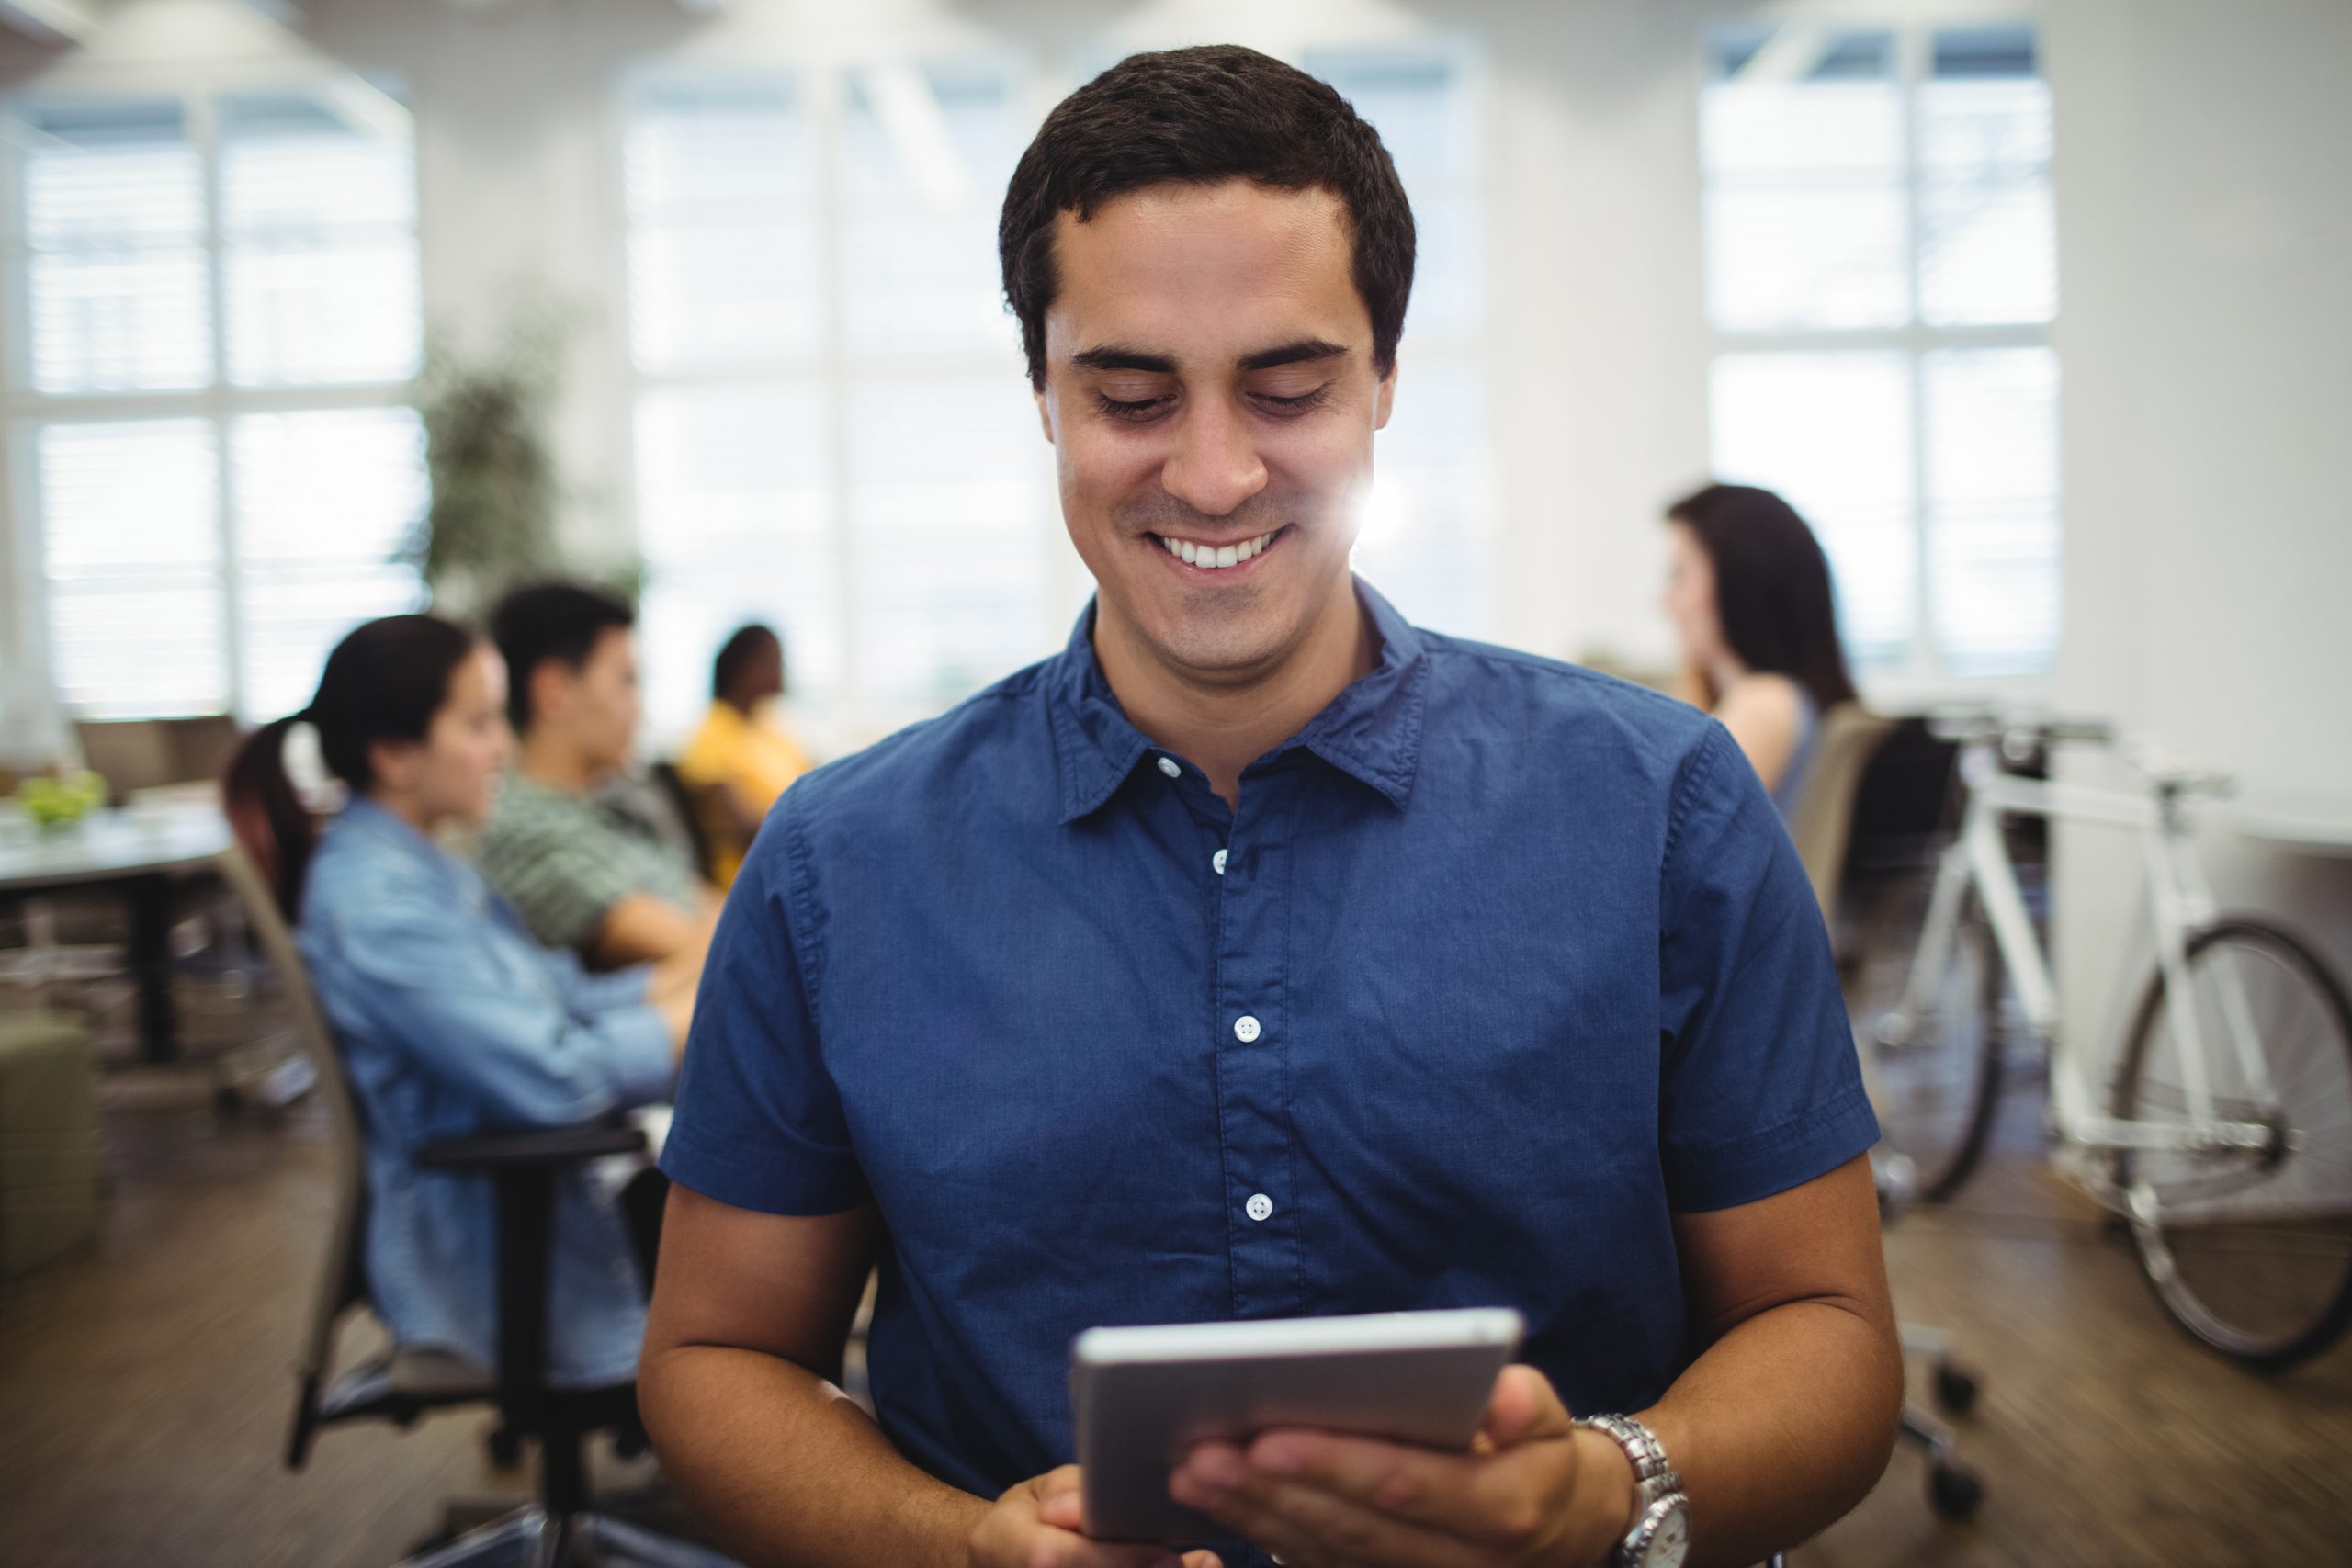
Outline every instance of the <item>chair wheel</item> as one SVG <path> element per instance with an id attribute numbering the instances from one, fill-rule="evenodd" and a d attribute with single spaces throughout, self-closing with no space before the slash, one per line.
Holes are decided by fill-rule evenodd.
<path id="1" fill-rule="evenodd" d="M 487 1436 L 486 1446 L 493 1464 L 500 1469 L 511 1469 L 519 1464 L 522 1455 L 522 1441 L 519 1436 L 503 1427 L 492 1430 Z"/>
<path id="2" fill-rule="evenodd" d="M 1955 1522 L 1967 1520 L 1975 1514 L 1984 1501 L 1984 1484 L 1971 1469 L 1953 1461 L 1938 1461 L 1929 1471 L 1928 1493 L 1931 1509 L 1939 1517 Z"/>
<path id="3" fill-rule="evenodd" d="M 1943 1410 L 1957 1416 L 1964 1416 L 1972 1410 L 1980 1392 L 1979 1381 L 1973 1374 L 1954 1365 L 1939 1364 L 1934 1371 L 1934 1386 L 1937 1402 Z"/>

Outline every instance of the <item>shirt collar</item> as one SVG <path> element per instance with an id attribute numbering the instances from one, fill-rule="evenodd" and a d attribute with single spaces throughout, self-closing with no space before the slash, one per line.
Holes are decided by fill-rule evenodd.
<path id="1" fill-rule="evenodd" d="M 1371 619 L 1380 645 L 1374 668 L 1344 690 L 1297 734 L 1268 754 L 1302 747 L 1402 808 L 1409 795 L 1418 764 L 1427 665 L 1423 637 L 1375 591 L 1358 577 L 1353 589 Z M 1096 658 L 1091 642 L 1096 609 L 1091 601 L 1079 617 L 1069 643 L 1050 667 L 1046 694 L 1059 767 L 1061 822 L 1071 823 L 1102 807 L 1153 745 L 1125 716 Z"/>
<path id="2" fill-rule="evenodd" d="M 363 793 L 355 791 L 337 815 L 333 829 L 336 831 L 356 834 L 370 842 L 421 865 L 440 881 L 462 886 L 461 864 L 435 840 L 400 815 L 380 805 Z"/>

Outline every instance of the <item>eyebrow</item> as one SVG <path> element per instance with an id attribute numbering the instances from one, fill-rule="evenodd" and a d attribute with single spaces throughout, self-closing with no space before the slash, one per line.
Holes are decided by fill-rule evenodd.
<path id="1" fill-rule="evenodd" d="M 1154 374 L 1174 374 L 1176 367 L 1173 358 L 1161 355 L 1114 344 L 1083 350 L 1070 356 L 1075 367 L 1101 371 L 1135 371 Z M 1264 350 L 1244 356 L 1238 367 L 1246 373 L 1340 356 L 1350 352 L 1345 346 L 1309 337 Z"/>
<path id="2" fill-rule="evenodd" d="M 1349 352 L 1346 347 L 1318 339 L 1303 339 L 1246 356 L 1239 363 L 1239 368 L 1245 372 L 1268 369 L 1288 365 L 1311 362 L 1341 356 Z"/>
<path id="3" fill-rule="evenodd" d="M 1104 345 L 1072 355 L 1071 363 L 1077 367 L 1102 371 L 1136 371 L 1157 374 L 1172 374 L 1175 369 L 1174 360 L 1167 356 L 1115 345 Z"/>

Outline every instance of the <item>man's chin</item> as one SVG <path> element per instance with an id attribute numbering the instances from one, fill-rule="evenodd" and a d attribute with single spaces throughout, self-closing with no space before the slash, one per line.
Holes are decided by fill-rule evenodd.
<path id="1" fill-rule="evenodd" d="M 1243 683 L 1260 677 L 1280 662 L 1285 652 L 1297 645 L 1305 630 L 1303 615 L 1283 613 L 1283 606 L 1261 602 L 1252 605 L 1217 605 L 1214 609 L 1165 616 L 1152 630 L 1151 641 L 1163 662 L 1192 679 L 1207 683 Z"/>

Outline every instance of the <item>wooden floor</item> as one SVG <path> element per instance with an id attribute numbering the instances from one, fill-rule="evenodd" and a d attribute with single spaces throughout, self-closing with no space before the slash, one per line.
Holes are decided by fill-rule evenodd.
<path id="1" fill-rule="evenodd" d="M 98 1245 L 0 1291 L 0 1563 L 15 1568 L 388 1564 L 433 1526 L 448 1496 L 526 1490 L 526 1477 L 488 1468 L 478 1416 L 443 1416 L 407 1433 L 376 1427 L 326 1433 L 303 1474 L 281 1468 L 296 1350 L 326 1223 L 326 1133 L 314 1107 L 277 1123 L 216 1115 L 203 1075 L 179 1069 L 114 1074 L 105 1090 L 114 1190 Z M 2030 1096 L 2019 1095 L 1990 1167 L 1957 1206 L 1913 1212 L 1888 1236 L 1888 1254 L 1904 1314 L 1949 1328 L 1987 1382 L 1978 1411 L 1961 1425 L 1962 1450 L 1990 1486 L 1982 1517 L 1966 1528 L 1939 1523 L 1924 1506 L 1922 1460 L 1905 1450 L 1865 1506 L 1793 1559 L 1806 1568 L 1885 1564 L 2333 1563 L 2352 1561 L 2352 1348 L 2278 1381 L 2248 1376 L 2181 1339 L 2150 1300 L 2128 1253 L 2041 1165 Z"/>

